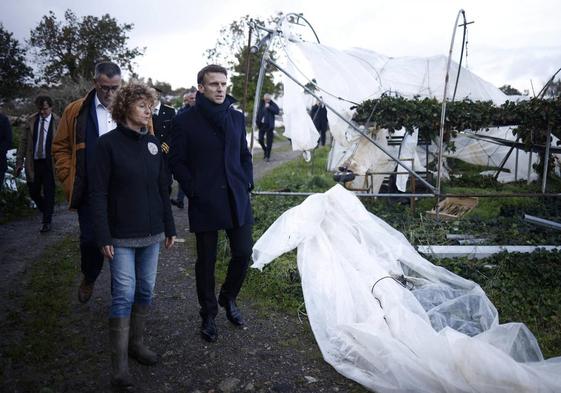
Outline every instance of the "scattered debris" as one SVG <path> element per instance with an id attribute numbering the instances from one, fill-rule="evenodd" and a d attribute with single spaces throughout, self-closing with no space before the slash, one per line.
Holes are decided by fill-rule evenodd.
<path id="1" fill-rule="evenodd" d="M 459 219 L 478 205 L 478 197 L 447 197 L 438 204 L 439 212 L 439 218 L 444 221 L 451 221 Z M 431 210 L 425 213 L 430 217 L 436 218 L 436 207 Z"/>
<path id="2" fill-rule="evenodd" d="M 549 245 L 530 246 L 510 245 L 494 245 L 482 246 L 478 245 L 464 246 L 444 245 L 446 246 L 434 245 L 430 245 L 426 246 L 417 246 L 418 252 L 440 258 L 445 258 L 466 257 L 474 259 L 480 259 L 488 257 L 494 254 L 502 252 L 515 253 L 530 253 L 539 250 L 551 251 L 556 250 L 561 251 L 561 246 Z"/>
<path id="3" fill-rule="evenodd" d="M 556 222 L 541 218 L 525 214 L 524 216 L 524 220 L 528 222 L 533 224 L 542 226 L 555 229 L 557 230 L 561 230 L 561 223 Z"/>

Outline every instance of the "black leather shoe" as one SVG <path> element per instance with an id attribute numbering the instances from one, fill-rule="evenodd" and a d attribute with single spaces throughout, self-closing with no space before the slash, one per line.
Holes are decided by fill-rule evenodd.
<path id="1" fill-rule="evenodd" d="M 226 315 L 229 321 L 233 324 L 237 326 L 244 326 L 244 321 L 241 312 L 237 306 L 234 300 L 228 300 L 224 298 L 219 296 L 218 302 L 220 306 L 226 309 Z"/>
<path id="2" fill-rule="evenodd" d="M 201 334 L 202 338 L 208 342 L 215 342 L 217 339 L 217 331 L 214 318 L 212 317 L 204 317 L 202 323 L 200 333 L 201 331 Z"/>
<path id="3" fill-rule="evenodd" d="M 51 231 L 51 224 L 49 223 L 43 223 L 41 228 L 40 231 L 41 233 L 45 233 Z"/>

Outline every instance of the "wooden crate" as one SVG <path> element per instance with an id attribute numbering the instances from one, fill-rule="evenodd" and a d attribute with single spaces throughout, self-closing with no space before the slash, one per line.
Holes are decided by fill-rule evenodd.
<path id="1" fill-rule="evenodd" d="M 440 210 L 439 215 L 440 219 L 444 221 L 450 221 L 457 220 L 470 211 L 478 205 L 478 197 L 447 197 L 439 203 Z M 426 212 L 427 216 L 434 218 L 436 218 L 436 207 L 430 211 Z"/>

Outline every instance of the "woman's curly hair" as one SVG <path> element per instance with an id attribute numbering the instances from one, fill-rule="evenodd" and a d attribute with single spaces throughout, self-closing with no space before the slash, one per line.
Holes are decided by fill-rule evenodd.
<path id="1" fill-rule="evenodd" d="M 154 89 L 139 81 L 132 80 L 118 89 L 113 98 L 111 105 L 111 111 L 112 117 L 118 124 L 125 124 L 127 119 L 127 114 L 133 104 L 140 100 L 145 100 L 149 102 L 151 106 L 154 106 L 157 100 L 157 93 Z"/>

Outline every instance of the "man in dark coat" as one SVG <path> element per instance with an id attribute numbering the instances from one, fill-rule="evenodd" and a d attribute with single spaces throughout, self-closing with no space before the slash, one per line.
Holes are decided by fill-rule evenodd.
<path id="1" fill-rule="evenodd" d="M 169 148 L 171 125 L 172 121 L 176 114 L 175 109 L 170 106 L 163 104 L 160 99 L 162 90 L 155 88 L 158 93 L 158 101 L 156 105 L 153 109 L 152 119 L 154 134 L 160 142 L 163 152 L 167 155 Z"/>
<path id="2" fill-rule="evenodd" d="M 312 106 L 310 113 L 310 115 L 316 128 L 320 134 L 320 138 L 319 143 L 320 141 L 321 146 L 324 146 L 326 141 L 326 133 L 329 127 L 328 122 L 327 114 L 327 110 L 323 102 L 318 100 L 317 103 Z"/>
<path id="3" fill-rule="evenodd" d="M 7 159 L 6 155 L 8 150 L 11 149 L 12 143 L 12 130 L 10 122 L 7 116 L 1 113 L 0 114 L 0 191 L 3 187 L 5 173 L 7 169 Z"/>
<path id="4" fill-rule="evenodd" d="M 156 136 L 160 143 L 163 155 L 166 171 L 168 174 L 168 192 L 171 196 L 173 180 L 169 171 L 167 156 L 169 152 L 169 146 L 171 138 L 171 123 L 176 114 L 175 109 L 170 106 L 163 104 L 160 99 L 162 91 L 156 87 L 155 89 L 158 95 L 158 100 L 154 108 L 153 107 L 152 122 L 154 131 L 154 135 Z"/>
<path id="5" fill-rule="evenodd" d="M 184 95 L 183 98 L 184 106 L 178 110 L 177 115 L 187 111 L 192 108 L 195 104 L 196 94 L 197 91 L 195 87 L 191 87 Z M 171 199 L 171 203 L 181 209 L 185 208 L 184 207 L 184 203 L 185 195 L 180 185 L 177 192 L 177 199 Z"/>
<path id="6" fill-rule="evenodd" d="M 169 162 L 172 172 L 189 199 L 188 212 L 191 232 L 195 232 L 197 247 L 196 276 L 197 292 L 202 320 L 201 334 L 204 339 L 210 342 L 217 340 L 215 320 L 219 305 L 225 308 L 227 318 L 235 325 L 240 326 L 245 323 L 235 301 L 247 272 L 252 250 L 252 226 L 253 222 L 249 194 L 253 186 L 252 158 L 247 146 L 244 115 L 231 107 L 235 100 L 226 94 L 227 70 L 219 65 L 210 65 L 203 68 L 197 75 L 198 90 L 194 107 L 174 118 Z M 218 230 L 225 230 L 229 240 L 231 255 L 227 275 L 217 300 L 215 292 L 215 265 L 217 250 Z"/>
<path id="7" fill-rule="evenodd" d="M 56 114 L 52 113 L 53 102 L 50 96 L 38 96 L 35 101 L 38 111 L 29 116 L 18 147 L 16 163 L 16 176 L 19 176 L 25 165 L 26 179 L 30 196 L 42 214 L 42 225 L 40 232 L 44 233 L 51 230 L 51 224 L 55 201 L 55 182 L 51 151 L 52 141 L 60 120 Z"/>
<path id="8" fill-rule="evenodd" d="M 273 141 L 273 134 L 275 122 L 275 115 L 279 114 L 279 107 L 272 100 L 270 94 L 264 94 L 263 100 L 260 103 L 257 114 L 256 121 L 258 129 L 259 129 L 258 140 L 264 152 L 264 159 L 269 162 Z M 265 143 L 265 135 L 267 140 Z"/>

